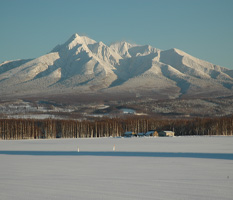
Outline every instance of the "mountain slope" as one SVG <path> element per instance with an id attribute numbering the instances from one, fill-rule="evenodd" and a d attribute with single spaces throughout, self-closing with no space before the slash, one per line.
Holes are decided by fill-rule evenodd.
<path id="1" fill-rule="evenodd" d="M 108 46 L 101 42 L 97 42 L 85 36 L 80 36 L 74 33 L 64 44 L 58 45 L 49 53 L 38 58 L 29 60 L 8 61 L 0 64 L 0 93 L 5 96 L 20 95 L 42 95 L 99 92 L 116 94 L 119 93 L 132 93 L 144 95 L 152 95 L 163 96 L 166 98 L 175 98 L 184 95 L 213 95 L 218 96 L 232 94 L 233 90 L 233 75 L 232 70 L 212 64 L 194 57 L 178 49 L 172 49 L 163 51 L 147 45 L 142 46 L 123 42 L 119 42 Z"/>

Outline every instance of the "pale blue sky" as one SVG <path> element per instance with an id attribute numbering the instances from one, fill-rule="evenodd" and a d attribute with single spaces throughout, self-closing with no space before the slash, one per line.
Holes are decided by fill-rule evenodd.
<path id="1" fill-rule="evenodd" d="M 64 43 L 73 33 L 84 34 L 97 41 L 101 41 L 108 45 L 112 42 L 124 40 L 142 45 L 149 44 L 157 48 L 164 50 L 172 48 L 178 48 L 196 57 L 228 68 L 233 69 L 233 0 L 0 0 L 0 63 L 6 60 L 10 60 L 28 58 L 34 58 L 49 52 L 58 44 Z"/>

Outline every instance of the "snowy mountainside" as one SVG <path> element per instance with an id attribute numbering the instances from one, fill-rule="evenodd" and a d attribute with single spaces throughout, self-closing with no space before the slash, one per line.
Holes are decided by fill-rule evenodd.
<path id="1" fill-rule="evenodd" d="M 212 64 L 194 57 L 178 49 L 161 50 L 148 45 L 142 45 L 130 44 L 126 42 L 117 42 L 108 46 L 102 42 L 98 42 L 85 36 L 74 34 L 64 44 L 58 45 L 49 53 L 35 59 L 28 60 L 6 61 L 0 65 L 0 93 L 7 96 L 16 95 L 37 95 L 75 93 L 96 93 L 94 92 L 118 93 L 127 92 L 139 94 L 166 94 L 168 98 L 174 98 L 183 95 L 196 95 L 209 94 L 219 96 L 233 93 L 233 75 L 232 70 Z"/>

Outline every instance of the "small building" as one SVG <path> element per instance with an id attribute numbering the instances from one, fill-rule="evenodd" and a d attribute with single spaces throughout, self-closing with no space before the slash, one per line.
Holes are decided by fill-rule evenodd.
<path id="1" fill-rule="evenodd" d="M 150 130 L 144 134 L 146 135 L 144 136 L 158 136 L 159 135 L 157 131 L 155 130 Z"/>
<path id="2" fill-rule="evenodd" d="M 175 136 L 175 133 L 172 131 L 161 131 L 158 133 L 160 137 L 171 137 Z"/>
<path id="3" fill-rule="evenodd" d="M 144 133 L 140 132 L 142 133 L 137 133 L 138 138 L 139 137 L 141 137 L 145 136 L 145 133 Z"/>
<path id="4" fill-rule="evenodd" d="M 125 132 L 124 135 L 124 137 L 128 137 L 137 136 L 134 132 Z"/>

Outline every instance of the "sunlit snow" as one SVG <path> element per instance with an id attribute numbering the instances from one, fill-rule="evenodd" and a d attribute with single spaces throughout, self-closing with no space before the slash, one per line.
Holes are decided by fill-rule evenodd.
<path id="1" fill-rule="evenodd" d="M 0 141 L 0 200 L 23 200 L 27 199 L 34 200 L 49 199 L 49 200 L 80 199 L 138 199 L 189 200 L 202 200 L 206 199 L 217 200 L 228 200 L 232 199 L 233 193 L 233 137 L 180 137 L 158 138 L 140 138 L 111 138 L 77 139 L 35 140 L 5 141 Z"/>

